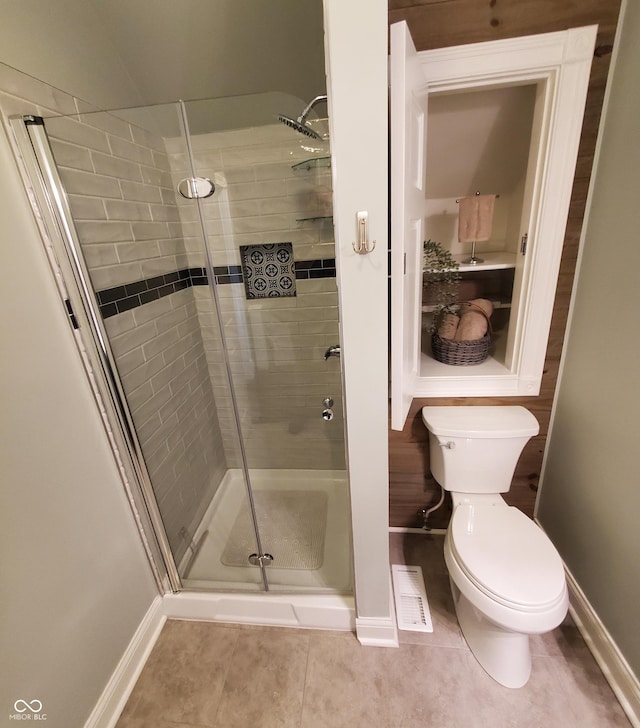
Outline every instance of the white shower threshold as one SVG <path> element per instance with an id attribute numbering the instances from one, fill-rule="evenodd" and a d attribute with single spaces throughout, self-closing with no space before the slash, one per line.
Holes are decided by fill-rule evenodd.
<path id="1" fill-rule="evenodd" d="M 353 577 L 352 572 L 351 534 L 348 486 L 345 471 L 250 469 L 250 476 L 254 495 L 269 492 L 303 491 L 323 495 L 326 499 L 326 525 L 321 562 L 318 568 L 276 568 L 277 552 L 274 564 L 266 567 L 270 598 L 275 593 L 295 592 L 331 596 L 337 594 L 348 596 L 352 594 Z M 248 505 L 242 472 L 238 469 L 228 469 L 212 501 L 194 534 L 194 543 L 203 542 L 189 565 L 190 551 L 185 555 L 179 567 L 185 591 L 233 591 L 263 593 L 261 570 L 247 561 L 246 565 L 231 565 L 223 562 L 223 555 L 237 517 Z M 263 539 L 263 550 L 268 553 L 276 546 Z M 255 548 L 247 547 L 247 557 Z M 258 521 L 264 515 L 258 510 Z"/>
<path id="2" fill-rule="evenodd" d="M 355 631 L 355 605 L 353 596 L 330 594 L 274 594 L 270 592 L 264 592 L 260 594 L 229 594 L 213 592 L 183 592 L 176 594 L 165 594 L 162 600 L 162 613 L 166 618 L 256 625 L 261 626 L 275 626 L 343 631 Z"/>

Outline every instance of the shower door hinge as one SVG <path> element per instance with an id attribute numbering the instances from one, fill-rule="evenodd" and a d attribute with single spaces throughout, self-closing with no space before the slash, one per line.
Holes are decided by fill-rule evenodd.
<path id="1" fill-rule="evenodd" d="M 74 330 L 80 329 L 69 299 L 65 299 L 64 303 L 66 308 L 68 317 L 71 323 Z"/>
<path id="2" fill-rule="evenodd" d="M 526 233 L 522 236 L 521 240 L 520 251 L 522 255 L 525 255 L 526 253 L 528 238 L 528 233 Z"/>

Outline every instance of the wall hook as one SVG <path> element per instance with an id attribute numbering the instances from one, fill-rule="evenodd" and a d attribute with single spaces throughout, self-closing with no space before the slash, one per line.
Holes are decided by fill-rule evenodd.
<path id="1" fill-rule="evenodd" d="M 361 211 L 356 214 L 357 226 L 357 242 L 352 243 L 352 246 L 355 252 L 361 255 L 367 254 L 371 252 L 375 249 L 376 243 L 375 239 L 369 246 L 368 237 L 368 211 Z"/>

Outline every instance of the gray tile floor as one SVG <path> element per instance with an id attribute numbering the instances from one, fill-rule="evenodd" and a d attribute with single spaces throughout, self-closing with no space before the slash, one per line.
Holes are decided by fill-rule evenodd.
<path id="1" fill-rule="evenodd" d="M 230 625 L 168 620 L 118 723 L 117 728 L 361 728 L 487 727 L 582 728 L 630 725 L 574 625 L 568 621 L 551 634 L 532 639 L 533 671 L 528 685 L 518 690 L 504 689 L 487 676 L 469 652 L 457 626 L 443 559 L 442 536 L 391 534 L 391 562 L 422 565 L 434 629 L 432 634 L 400 632 L 400 648 L 363 648 L 352 634 L 346 633 Z"/>

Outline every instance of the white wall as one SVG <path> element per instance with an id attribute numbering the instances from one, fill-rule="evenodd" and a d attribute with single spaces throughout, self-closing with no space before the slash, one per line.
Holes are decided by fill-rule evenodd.
<path id="1" fill-rule="evenodd" d="M 537 514 L 587 598 L 636 675 L 640 676 L 640 632 L 638 628 L 638 606 L 640 594 L 637 566 L 640 554 L 638 451 L 640 396 L 639 382 L 640 342 L 638 336 L 640 248 L 638 241 L 638 194 L 640 190 L 640 146 L 637 141 L 640 95 L 637 72 L 640 67 L 640 4 L 628 1 L 606 110 L 582 247 L 572 313 L 546 457 L 546 463 Z"/>

